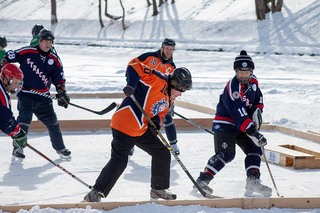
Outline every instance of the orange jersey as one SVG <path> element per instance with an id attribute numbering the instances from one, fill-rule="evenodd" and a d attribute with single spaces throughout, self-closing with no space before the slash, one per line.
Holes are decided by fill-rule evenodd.
<path id="1" fill-rule="evenodd" d="M 136 58 L 132 59 L 128 64 L 140 62 L 147 66 L 152 70 L 156 70 L 164 74 L 168 74 L 167 75 L 172 73 L 176 67 L 174 63 L 173 62 L 172 58 L 168 60 L 165 60 L 161 55 L 160 50 L 159 50 L 155 52 L 148 52 L 143 54 Z"/>
<path id="2" fill-rule="evenodd" d="M 160 122 L 167 112 L 169 107 L 168 84 L 166 75 L 158 71 L 153 71 L 142 63 L 138 62 L 136 63 L 130 63 L 127 68 L 126 74 L 127 80 L 127 84 L 134 88 L 135 88 L 134 95 L 136 99 L 150 118 L 157 117 L 159 118 Z M 133 137 L 140 136 L 146 132 L 148 127 L 148 121 L 130 97 L 125 97 L 121 104 L 112 117 L 111 122 L 111 128 L 115 129 Z"/>

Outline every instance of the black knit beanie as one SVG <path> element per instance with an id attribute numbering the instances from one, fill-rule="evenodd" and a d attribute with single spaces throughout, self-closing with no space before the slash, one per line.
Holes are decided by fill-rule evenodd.
<path id="1" fill-rule="evenodd" d="M 235 58 L 234 64 L 233 66 L 234 70 L 240 69 L 243 70 L 249 70 L 250 67 L 253 70 L 255 67 L 251 57 L 249 56 L 245 50 L 242 50 L 239 55 Z"/>

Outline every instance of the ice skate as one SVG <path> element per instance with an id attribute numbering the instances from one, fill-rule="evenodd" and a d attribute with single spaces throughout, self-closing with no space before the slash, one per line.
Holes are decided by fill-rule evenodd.
<path id="1" fill-rule="evenodd" d="M 251 178 L 247 178 L 246 183 L 244 196 L 249 197 L 271 197 L 272 195 L 272 189 L 269 187 L 262 184 L 260 179 Z"/>
<path id="2" fill-rule="evenodd" d="M 84 198 L 83 202 L 101 202 L 101 198 L 104 197 L 103 193 L 98 191 L 94 189 L 92 189 Z"/>
<path id="3" fill-rule="evenodd" d="M 177 143 L 173 143 L 175 144 L 170 144 L 173 152 L 175 155 L 179 155 L 180 153 L 179 147 L 178 147 Z"/>
<path id="4" fill-rule="evenodd" d="M 58 150 L 56 151 L 59 155 L 62 160 L 70 160 L 71 158 L 71 151 L 65 148 L 64 149 Z"/>
<path id="5" fill-rule="evenodd" d="M 213 189 L 208 186 L 209 183 L 205 181 L 198 178 L 196 181 L 200 188 L 207 194 L 211 194 L 213 193 Z M 195 194 L 196 194 L 200 191 L 198 189 L 194 184 L 193 189 L 193 191 L 191 191 Z"/>
<path id="6" fill-rule="evenodd" d="M 171 191 L 167 189 L 157 190 L 155 189 L 151 189 L 150 194 L 150 199 L 152 200 L 156 200 L 160 198 L 162 199 L 169 200 L 175 200 L 177 198 L 176 194 L 172 194 L 172 192 Z"/>
<path id="7" fill-rule="evenodd" d="M 22 148 L 14 147 L 12 153 L 12 157 L 11 161 L 12 163 L 17 162 L 22 162 L 25 157 L 24 152 Z"/>

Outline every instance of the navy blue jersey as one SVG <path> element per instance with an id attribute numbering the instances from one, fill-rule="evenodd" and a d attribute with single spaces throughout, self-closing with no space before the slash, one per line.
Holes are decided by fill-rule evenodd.
<path id="1" fill-rule="evenodd" d="M 55 85 L 66 82 L 65 81 L 64 73 L 62 63 L 58 55 L 51 50 L 47 54 L 40 50 L 38 46 L 36 47 L 29 46 L 14 50 L 9 50 L 6 54 L 6 58 L 7 62 L 17 62 L 20 64 L 20 68 L 23 72 L 24 76 L 23 82 L 24 81 L 22 90 L 25 92 L 32 89 L 42 93 L 49 92 L 51 84 L 52 83 Z"/>
<path id="2" fill-rule="evenodd" d="M 7 134 L 10 136 L 12 136 L 16 134 L 20 131 L 20 126 L 18 123 L 15 119 L 11 110 L 11 106 L 10 97 L 6 91 L 1 81 L 0 82 L 0 126 L 0 130 L 6 134 Z"/>
<path id="3" fill-rule="evenodd" d="M 252 75 L 248 83 L 244 84 L 240 83 L 235 76 L 228 82 L 223 92 L 220 96 L 219 102 L 216 109 L 216 114 L 213 123 L 216 124 L 221 124 L 234 125 L 238 129 L 243 132 L 244 132 L 255 123 L 252 121 L 252 117 L 253 111 L 257 108 L 263 109 L 263 96 L 258 84 L 256 76 Z"/>

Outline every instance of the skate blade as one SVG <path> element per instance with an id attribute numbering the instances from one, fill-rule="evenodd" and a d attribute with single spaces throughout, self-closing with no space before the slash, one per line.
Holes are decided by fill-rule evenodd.
<path id="1" fill-rule="evenodd" d="M 198 190 L 199 189 L 193 189 L 190 193 L 190 195 L 192 195 L 198 198 L 203 198 L 203 197 L 210 199 L 213 199 L 222 198 L 222 197 L 207 193 L 206 192 L 205 196 L 202 195 Z"/>
<path id="2" fill-rule="evenodd" d="M 25 158 L 19 158 L 15 156 L 12 156 L 11 160 L 11 164 L 22 164 L 22 163 L 24 159 Z"/>
<path id="3" fill-rule="evenodd" d="M 271 194 L 263 194 L 251 192 L 245 192 L 244 195 L 245 197 L 254 198 L 267 198 L 272 196 L 272 192 Z"/>
<path id="4" fill-rule="evenodd" d="M 65 156 L 61 154 L 59 154 L 60 159 L 64 161 L 70 161 L 71 159 L 71 155 L 67 156 Z"/>

